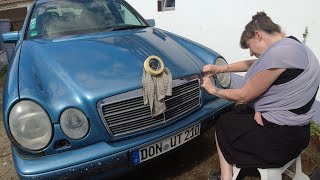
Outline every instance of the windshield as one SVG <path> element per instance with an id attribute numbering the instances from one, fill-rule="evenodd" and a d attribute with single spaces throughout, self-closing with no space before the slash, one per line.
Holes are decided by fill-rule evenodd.
<path id="1" fill-rule="evenodd" d="M 43 38 L 58 37 L 68 35 L 91 33 L 103 31 L 109 31 L 125 29 L 139 28 L 147 26 L 141 18 L 129 7 L 121 0 L 66 0 L 62 1 L 50 1 L 36 4 L 29 22 L 27 33 L 27 39 Z"/>

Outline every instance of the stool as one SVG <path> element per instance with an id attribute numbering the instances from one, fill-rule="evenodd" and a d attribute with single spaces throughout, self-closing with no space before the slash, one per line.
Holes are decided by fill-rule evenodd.
<path id="1" fill-rule="evenodd" d="M 263 169 L 257 168 L 260 174 L 261 178 L 261 180 L 281 180 L 282 178 L 282 173 L 283 173 L 290 177 L 294 180 L 310 180 L 310 179 L 307 175 L 302 172 L 301 159 L 300 154 L 298 157 L 292 160 L 281 168 L 275 168 Z M 238 176 L 241 169 L 242 168 L 238 168 L 235 166 L 233 166 L 233 175 L 232 180 L 236 180 L 237 176 Z M 288 169 L 295 161 L 295 167 L 294 172 L 292 172 L 289 170 Z"/>

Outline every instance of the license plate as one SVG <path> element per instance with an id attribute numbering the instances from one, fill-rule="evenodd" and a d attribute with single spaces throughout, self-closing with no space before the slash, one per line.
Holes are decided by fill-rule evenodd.
<path id="1" fill-rule="evenodd" d="M 189 141 L 199 135 L 200 135 L 200 127 L 201 127 L 200 123 L 196 125 L 195 125 L 176 134 L 172 136 L 152 144 L 139 149 L 135 150 L 131 152 L 131 160 L 133 165 L 136 165 L 156 157 L 173 149 Z"/>

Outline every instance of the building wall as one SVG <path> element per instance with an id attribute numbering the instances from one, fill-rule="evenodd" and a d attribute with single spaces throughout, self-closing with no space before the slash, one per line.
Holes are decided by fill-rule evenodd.
<path id="1" fill-rule="evenodd" d="M 0 6 L 0 11 L 10 9 L 14 9 L 18 8 L 27 7 L 28 11 L 31 6 L 33 2 L 33 0 L 30 0 L 26 2 L 18 2 L 9 4 L 5 4 Z"/>
<path id="2" fill-rule="evenodd" d="M 22 7 L 18 8 L 2 10 L 0 12 L 0 19 L 9 19 L 11 23 L 11 30 L 14 31 L 18 31 L 22 28 L 23 24 L 23 22 L 27 13 L 27 8 L 25 7 Z"/>
<path id="3" fill-rule="evenodd" d="M 22 28 L 27 12 L 30 8 L 33 2 L 32 0 L 28 0 L 30 1 L 23 2 L 19 2 L 8 4 L 1 4 L 0 7 L 0 19 L 9 19 L 11 23 L 11 30 L 15 31 L 19 31 Z"/>
<path id="4" fill-rule="evenodd" d="M 176 0 L 176 6 L 174 11 L 157 12 L 157 0 L 127 0 L 145 19 L 155 19 L 156 23 L 156 27 L 173 32 L 193 40 L 209 47 L 224 55 L 228 61 L 233 62 L 242 59 L 250 58 L 248 50 L 243 50 L 239 48 L 239 39 L 244 27 L 251 19 L 252 15 L 259 11 L 265 11 L 275 22 L 279 24 L 287 35 L 295 35 L 298 39 L 303 40 L 303 36 L 306 26 L 310 30 L 306 42 L 309 47 L 314 50 L 315 54 L 320 58 L 320 12 L 318 8 L 320 5 L 320 0 L 309 0 L 305 1 L 297 0 L 233 0 L 225 0 L 221 1 L 205 0 L 198 1 L 186 0 Z"/>

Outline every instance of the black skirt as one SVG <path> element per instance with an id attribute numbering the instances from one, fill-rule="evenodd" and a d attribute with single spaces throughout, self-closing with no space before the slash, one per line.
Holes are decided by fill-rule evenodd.
<path id="1" fill-rule="evenodd" d="M 300 126 L 281 126 L 267 121 L 263 118 L 264 126 L 258 125 L 254 119 L 254 111 L 246 106 L 244 105 L 238 105 L 231 111 L 221 116 L 217 122 L 216 131 L 218 143 L 224 157 L 229 164 L 234 164 L 239 168 L 278 168 L 283 166 L 291 160 L 297 157 L 301 152 L 304 149 L 308 146 L 310 138 L 310 125 Z"/>

